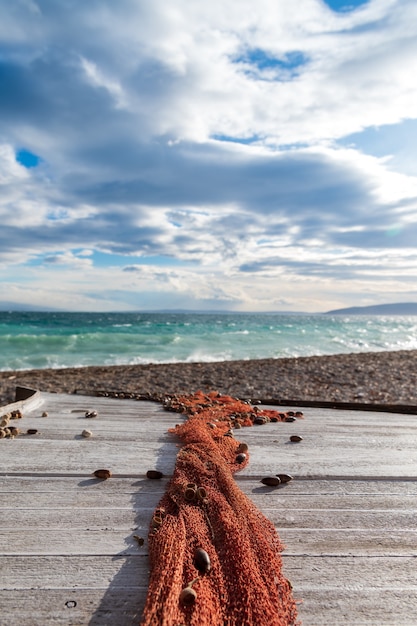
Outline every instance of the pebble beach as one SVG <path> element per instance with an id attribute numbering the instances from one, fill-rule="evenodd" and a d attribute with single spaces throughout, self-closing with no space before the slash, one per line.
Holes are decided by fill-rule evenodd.
<path id="1" fill-rule="evenodd" d="M 156 400 L 162 400 L 165 395 L 214 390 L 243 399 L 264 399 L 324 402 L 345 402 L 417 405 L 417 350 L 405 350 L 306 357 L 229 361 L 210 363 L 186 363 L 82 367 L 78 368 L 38 369 L 0 372 L 0 405 L 14 402 L 16 386 L 27 387 L 46 392 L 91 395 L 109 393 L 133 394 Z"/>

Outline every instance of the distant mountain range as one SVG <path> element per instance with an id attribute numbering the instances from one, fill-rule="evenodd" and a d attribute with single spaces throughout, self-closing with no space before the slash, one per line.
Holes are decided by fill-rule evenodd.
<path id="1" fill-rule="evenodd" d="M 329 311 L 325 314 L 330 314 L 335 315 L 339 314 L 348 315 L 405 315 L 403 316 L 412 315 L 417 315 L 417 303 L 395 303 L 391 304 L 385 304 L 369 306 L 355 307 L 343 308 Z"/>

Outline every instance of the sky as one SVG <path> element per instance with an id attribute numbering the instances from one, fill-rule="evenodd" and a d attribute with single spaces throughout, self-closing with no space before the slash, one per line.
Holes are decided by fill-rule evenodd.
<path id="1" fill-rule="evenodd" d="M 0 0 L 0 308 L 76 311 L 131 311 L 164 309 L 321 312 L 338 308 L 417 300 L 417 3 L 413 0 L 209 0 Z"/>

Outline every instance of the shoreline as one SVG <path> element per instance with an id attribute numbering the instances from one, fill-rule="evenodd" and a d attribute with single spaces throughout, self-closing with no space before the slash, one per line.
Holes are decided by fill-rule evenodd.
<path id="1" fill-rule="evenodd" d="M 47 392 L 93 395 L 102 392 L 136 394 L 159 400 L 165 395 L 214 390 L 243 399 L 256 398 L 285 399 L 297 401 L 350 402 L 417 405 L 417 350 L 403 351 L 353 353 L 321 356 L 195 363 L 97 366 L 90 366 L 78 368 L 40 369 L 0 372 L 0 406 L 14 401 L 16 387 L 21 386 Z"/>

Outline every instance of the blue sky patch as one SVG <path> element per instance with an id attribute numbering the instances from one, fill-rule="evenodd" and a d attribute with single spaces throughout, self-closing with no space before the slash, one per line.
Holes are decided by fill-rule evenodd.
<path id="1" fill-rule="evenodd" d="M 359 7 L 369 2 L 369 0 L 324 0 L 325 4 L 329 6 L 333 11 L 340 12 L 346 12 L 354 10 Z"/>
<path id="2" fill-rule="evenodd" d="M 133 256 L 100 252 L 95 250 L 90 254 L 86 254 L 81 250 L 72 250 L 73 260 L 84 258 L 91 259 L 93 266 L 102 268 L 111 267 L 118 267 L 146 265 L 161 266 L 179 266 L 190 265 L 190 261 L 184 261 L 163 255 L 141 256 Z M 40 254 L 26 263 L 31 267 L 36 267 L 44 265 L 53 265 L 58 262 L 61 257 L 65 260 L 63 251 Z M 71 257 L 67 257 L 66 262 L 71 264 Z"/>
<path id="3" fill-rule="evenodd" d="M 286 53 L 282 58 L 277 58 L 269 55 L 264 51 L 260 49 L 254 49 L 248 51 L 247 55 L 243 56 L 243 60 L 257 67 L 258 69 L 277 68 L 288 70 L 292 70 L 300 66 L 305 64 L 307 59 L 303 53 L 299 51 L 294 51 Z"/>
<path id="4" fill-rule="evenodd" d="M 237 143 L 242 144 L 249 145 L 260 140 L 259 136 L 245 137 L 234 137 L 226 135 L 219 134 L 211 135 L 211 139 L 218 141 Z"/>
<path id="5" fill-rule="evenodd" d="M 188 264 L 189 263 L 170 257 L 161 255 L 139 256 L 132 256 L 99 252 L 100 251 L 94 251 L 91 257 L 95 266 L 101 267 L 143 265 L 166 266 L 176 266 Z"/>
<path id="6" fill-rule="evenodd" d="M 279 57 L 271 55 L 259 48 L 246 50 L 246 53 L 234 59 L 236 63 L 243 63 L 252 66 L 254 70 L 258 70 L 260 72 L 264 72 L 268 70 L 275 70 L 277 75 L 275 80 L 290 80 L 299 74 L 299 68 L 305 66 L 308 62 L 308 58 L 302 51 L 290 51 Z"/>
<path id="7" fill-rule="evenodd" d="M 413 119 L 408 119 L 396 124 L 382 125 L 378 127 L 370 127 L 360 132 L 349 135 L 338 141 L 338 144 L 347 147 L 353 147 L 367 154 L 378 157 L 383 157 L 392 156 L 389 163 L 391 168 L 409 175 L 417 175 L 417 160 L 415 154 L 415 139 L 417 135 L 417 120 Z"/>
<path id="8" fill-rule="evenodd" d="M 38 166 L 42 159 L 37 155 L 27 150 L 23 149 L 16 152 L 16 161 L 28 169 Z"/>

